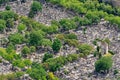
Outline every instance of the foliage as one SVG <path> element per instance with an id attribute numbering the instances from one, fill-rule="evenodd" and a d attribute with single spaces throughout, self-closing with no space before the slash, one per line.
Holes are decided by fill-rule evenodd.
<path id="1" fill-rule="evenodd" d="M 47 76 L 46 72 L 40 64 L 34 63 L 32 65 L 31 71 L 29 73 L 30 77 L 31 77 L 36 80 L 47 80 L 46 77 Z"/>
<path id="2" fill-rule="evenodd" d="M 45 53 L 43 58 L 42 62 L 44 62 L 50 58 L 53 58 L 53 54 L 49 53 Z"/>
<path id="3" fill-rule="evenodd" d="M 6 22 L 6 27 L 9 28 L 13 28 L 14 27 L 14 23 L 13 19 L 7 19 Z"/>
<path id="4" fill-rule="evenodd" d="M 30 46 L 30 52 L 35 52 L 36 51 L 36 47 L 34 46 Z"/>
<path id="5" fill-rule="evenodd" d="M 12 62 L 13 66 L 15 66 L 20 68 L 24 68 L 25 66 L 24 62 L 22 61 L 24 60 L 15 60 Z"/>
<path id="6" fill-rule="evenodd" d="M 70 62 L 74 62 L 72 61 L 78 60 L 79 56 L 79 54 L 69 54 L 69 55 L 65 57 L 66 56 L 61 56 L 54 58 L 50 58 L 46 60 L 43 64 L 43 66 L 46 70 L 50 70 L 50 71 L 54 72 L 60 69 L 60 67 L 61 67 L 67 63 Z"/>
<path id="7" fill-rule="evenodd" d="M 80 46 L 79 44 L 79 48 L 78 46 L 80 53 L 84 53 L 82 54 L 87 55 L 89 54 L 93 51 L 93 47 L 91 45 L 87 44 L 81 44 Z"/>
<path id="8" fill-rule="evenodd" d="M 41 45 L 44 46 L 50 46 L 51 47 L 52 46 L 52 42 L 48 39 L 42 39 L 41 41 Z"/>
<path id="9" fill-rule="evenodd" d="M 6 49 L 6 52 L 9 53 L 11 53 L 14 49 L 14 45 L 10 43 L 10 45 L 9 43 Z"/>
<path id="10" fill-rule="evenodd" d="M 7 26 L 5 26 L 1 24 L 0 25 L 0 31 L 3 32 L 6 27 Z"/>
<path id="11" fill-rule="evenodd" d="M 24 46 L 21 52 L 22 52 L 23 55 L 26 55 L 30 53 L 30 49 L 26 46 Z"/>
<path id="12" fill-rule="evenodd" d="M 14 20 L 18 19 L 18 15 L 15 13 L 11 11 L 2 11 L 4 12 L 0 12 L 0 19 L 4 19 L 5 20 L 10 19 L 14 19 Z"/>
<path id="13" fill-rule="evenodd" d="M 61 41 L 58 39 L 54 39 L 54 41 L 52 45 L 52 48 L 54 52 L 58 52 L 60 49 L 62 45 Z"/>
<path id="14" fill-rule="evenodd" d="M 74 21 L 66 19 L 63 19 L 59 21 L 60 25 L 60 27 L 61 27 L 63 31 L 67 31 L 72 29 L 76 29 L 77 27 Z"/>
<path id="15" fill-rule="evenodd" d="M 3 31 L 6 27 L 6 21 L 1 19 L 0 20 L 0 31 Z"/>
<path id="16" fill-rule="evenodd" d="M 39 13 L 37 12 L 42 10 L 42 4 L 40 2 L 36 1 L 34 1 L 31 6 L 31 11 L 30 9 L 29 17 L 33 18 L 34 16 L 34 14 Z"/>
<path id="17" fill-rule="evenodd" d="M 66 34 L 65 37 L 67 39 L 76 39 L 77 41 L 77 35 L 73 34 L 75 33 L 69 33 L 71 34 Z"/>
<path id="18" fill-rule="evenodd" d="M 29 44 L 35 46 L 40 45 L 40 43 L 43 38 L 43 36 L 41 32 L 39 31 L 35 31 L 31 32 L 30 36 L 30 40 Z"/>
<path id="19" fill-rule="evenodd" d="M 105 56 L 99 59 L 99 60 L 95 62 L 95 71 L 98 72 L 105 72 L 109 70 L 112 66 L 112 64 L 113 62 L 111 57 L 109 56 Z"/>
<path id="20" fill-rule="evenodd" d="M 54 25 L 53 25 L 51 26 L 50 26 L 42 28 L 43 31 L 49 34 L 57 33 L 58 31 L 58 26 Z"/>
<path id="21" fill-rule="evenodd" d="M 48 80 L 60 80 L 51 72 L 49 72 L 48 75 Z"/>
<path id="22" fill-rule="evenodd" d="M 14 33 L 16 34 L 11 34 L 9 37 L 10 42 L 14 44 L 21 44 L 22 43 L 24 39 L 23 35 L 22 35 L 18 33 Z"/>
<path id="23" fill-rule="evenodd" d="M 66 43 L 70 46 L 78 47 L 79 43 L 78 40 L 74 39 L 65 39 L 65 43 Z"/>
<path id="24" fill-rule="evenodd" d="M 20 23 L 17 28 L 18 28 L 18 31 L 21 32 L 24 30 L 25 30 L 26 26 L 27 25 L 23 25 L 25 24 Z"/>
<path id="25" fill-rule="evenodd" d="M 12 7 L 8 5 L 4 8 L 7 10 L 10 10 L 11 8 Z"/>

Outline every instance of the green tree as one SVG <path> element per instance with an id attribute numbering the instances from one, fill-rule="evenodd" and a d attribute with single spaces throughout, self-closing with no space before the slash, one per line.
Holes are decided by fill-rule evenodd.
<path id="1" fill-rule="evenodd" d="M 99 59 L 99 60 L 95 62 L 95 71 L 98 72 L 108 72 L 111 67 L 112 67 L 113 61 L 111 57 L 109 56 L 105 56 Z"/>
<path id="2" fill-rule="evenodd" d="M 58 39 L 54 39 L 54 41 L 52 45 L 52 48 L 54 52 L 58 52 L 60 49 L 62 45 L 61 41 Z"/>

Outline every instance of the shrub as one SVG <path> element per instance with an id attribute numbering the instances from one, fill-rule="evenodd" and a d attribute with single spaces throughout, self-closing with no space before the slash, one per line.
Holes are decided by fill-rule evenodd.
<path id="1" fill-rule="evenodd" d="M 31 17 L 31 18 L 35 16 L 33 15 L 37 13 L 37 12 L 42 10 L 42 4 L 40 2 L 36 1 L 34 1 L 31 6 L 31 11 L 30 9 L 29 17 Z"/>
<path id="2" fill-rule="evenodd" d="M 79 43 L 78 40 L 72 39 L 65 39 L 65 43 L 66 43 L 70 46 L 78 47 Z"/>
<path id="3" fill-rule="evenodd" d="M 99 59 L 99 60 L 95 62 L 95 71 L 100 73 L 101 72 L 108 72 L 109 70 L 112 66 L 113 61 L 111 57 L 109 56 L 105 56 Z"/>
<path id="4" fill-rule="evenodd" d="M 87 55 L 91 53 L 92 53 L 93 49 L 94 50 L 92 46 L 88 44 L 81 44 L 80 46 L 79 44 L 79 48 L 78 46 L 80 53 L 84 53 L 82 54 Z"/>
<path id="5" fill-rule="evenodd" d="M 47 47 L 45 46 L 50 46 L 51 47 L 52 46 L 52 42 L 48 39 L 42 39 L 40 43 L 42 44 L 40 45 Z"/>
<path id="6" fill-rule="evenodd" d="M 54 52 L 58 52 L 60 49 L 62 45 L 61 41 L 58 39 L 54 39 L 54 41 L 52 45 L 52 48 Z"/>
<path id="7" fill-rule="evenodd" d="M 27 25 L 23 25 L 25 24 L 20 23 L 17 28 L 20 33 L 21 31 L 25 30 L 26 26 Z"/>
<path id="8" fill-rule="evenodd" d="M 11 53 L 14 49 L 14 45 L 10 43 L 7 47 L 6 50 L 7 53 Z"/>
<path id="9" fill-rule="evenodd" d="M 20 68 L 24 68 L 25 66 L 24 62 L 21 60 L 15 60 L 12 62 L 13 66 L 15 66 Z"/>
<path id="10" fill-rule="evenodd" d="M 24 46 L 21 52 L 22 52 L 23 55 L 26 55 L 30 53 L 30 49 L 26 46 Z"/>
<path id="11" fill-rule="evenodd" d="M 23 60 L 23 61 L 26 67 L 27 66 L 31 66 L 32 64 L 32 62 L 28 59 L 27 59 Z"/>
<path id="12" fill-rule="evenodd" d="M 6 21 L 1 19 L 0 20 L 0 31 L 3 31 L 6 27 Z"/>
<path id="13" fill-rule="evenodd" d="M 36 51 L 36 47 L 35 46 L 31 46 L 30 48 L 30 52 L 35 52 Z"/>
<path id="14" fill-rule="evenodd" d="M 39 31 L 35 31 L 31 32 L 30 36 L 30 40 L 29 44 L 35 46 L 40 45 L 40 43 L 43 38 L 43 36 L 41 32 Z"/>
<path id="15" fill-rule="evenodd" d="M 13 19 L 7 19 L 6 23 L 6 27 L 9 28 L 13 28 L 14 27 L 14 23 Z"/>
<path id="16" fill-rule="evenodd" d="M 47 53 L 45 53 L 43 58 L 42 62 L 44 62 L 50 58 L 53 58 L 53 54 Z"/>
<path id="17" fill-rule="evenodd" d="M 59 20 L 60 26 L 61 27 L 63 31 L 67 31 L 72 29 L 76 29 L 77 27 L 75 22 L 71 20 L 66 19 L 62 19 L 60 22 Z"/>
<path id="18" fill-rule="evenodd" d="M 30 71 L 29 72 L 30 77 L 36 80 L 47 80 L 46 77 L 47 76 L 46 72 L 43 67 L 39 64 L 35 63 L 33 63 L 31 67 L 32 67 Z"/>
<path id="19" fill-rule="evenodd" d="M 60 80 L 51 72 L 49 72 L 48 75 L 48 79 L 46 80 Z"/>
<path id="20" fill-rule="evenodd" d="M 9 19 L 14 19 L 14 20 L 18 19 L 18 15 L 15 13 L 11 11 L 2 11 L 4 12 L 0 12 L 0 19 L 8 20 Z"/>
<path id="21" fill-rule="evenodd" d="M 11 8 L 12 7 L 8 5 L 4 8 L 7 10 L 10 10 Z"/>
<path id="22" fill-rule="evenodd" d="M 5 26 L 1 24 L 0 25 L 0 31 L 3 32 L 6 27 L 7 26 Z"/>
<path id="23" fill-rule="evenodd" d="M 21 44 L 23 42 L 24 38 L 21 34 L 17 33 L 13 34 L 12 33 L 9 37 L 10 42 L 14 44 Z"/>
<path id="24" fill-rule="evenodd" d="M 75 33 L 69 33 L 71 34 L 66 34 L 65 37 L 67 39 L 76 39 L 77 41 L 77 35 L 73 34 Z"/>

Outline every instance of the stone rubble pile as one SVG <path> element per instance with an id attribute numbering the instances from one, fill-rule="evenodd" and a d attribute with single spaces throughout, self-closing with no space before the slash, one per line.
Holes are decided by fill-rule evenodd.
<path id="1" fill-rule="evenodd" d="M 59 20 L 64 18 L 68 18 L 68 19 L 73 17 L 73 13 L 71 11 L 67 11 L 62 8 L 57 6 L 58 5 L 53 6 L 52 4 L 48 3 L 44 3 L 43 6 L 42 11 L 35 15 L 37 16 L 34 17 L 34 21 L 35 20 L 46 25 L 51 25 L 51 21 L 55 20 L 59 21 Z M 8 5 L 10 5 L 13 11 L 19 14 L 20 15 L 27 16 L 29 14 L 31 5 L 33 1 L 34 0 L 27 0 L 26 3 L 21 3 L 17 1 L 8 3 Z M 5 10 L 5 6 L 0 6 L 0 11 L 4 11 Z"/>
<path id="2" fill-rule="evenodd" d="M 37 15 L 36 16 L 34 19 L 37 21 L 42 23 L 46 25 L 50 25 L 51 23 L 51 21 L 55 20 L 59 21 L 60 19 L 67 18 L 69 19 L 73 17 L 73 15 L 67 12 L 63 9 L 59 7 L 55 6 L 51 5 L 53 4 L 47 3 L 45 4 L 43 4 L 43 8 L 41 12 Z"/>
<path id="3" fill-rule="evenodd" d="M 74 32 L 76 34 L 77 34 L 79 42 L 93 44 L 93 41 L 97 38 L 101 39 L 108 38 L 109 38 L 111 42 L 109 46 L 109 50 L 111 50 L 116 53 L 115 54 L 113 57 L 113 63 L 114 61 L 113 67 L 110 71 L 109 74 L 105 75 L 106 74 L 95 74 L 94 71 L 94 63 L 96 62 L 96 58 L 93 57 L 85 59 L 82 58 L 75 62 L 71 63 L 70 63 L 66 65 L 62 68 L 61 68 L 60 72 L 57 73 L 59 77 L 60 77 L 67 80 L 104 80 L 106 79 L 111 80 L 115 80 L 117 79 L 115 78 L 120 76 L 120 73 L 116 74 L 118 75 L 114 75 L 114 70 L 118 70 L 120 72 L 120 43 L 118 39 L 118 34 L 120 34 L 119 30 L 118 32 L 114 27 L 109 26 L 105 26 L 106 23 L 103 24 L 101 24 L 95 25 L 90 27 L 90 26 L 87 27 L 86 34 L 84 34 L 82 29 Z M 67 71 L 67 74 L 64 73 Z"/>
<path id="4" fill-rule="evenodd" d="M 1 58 L 2 62 L 0 64 L 0 74 L 8 74 L 12 72 L 12 64 L 7 61 L 6 61 L 2 59 Z"/>

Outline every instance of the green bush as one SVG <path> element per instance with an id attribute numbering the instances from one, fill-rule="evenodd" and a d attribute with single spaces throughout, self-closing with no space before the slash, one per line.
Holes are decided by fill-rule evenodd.
<path id="1" fill-rule="evenodd" d="M 3 31 L 6 27 L 6 21 L 1 19 L 0 20 L 0 31 Z"/>
<path id="2" fill-rule="evenodd" d="M 37 12 L 42 10 L 42 4 L 40 2 L 36 1 L 34 1 L 31 6 L 31 11 L 30 9 L 29 17 L 33 18 L 34 16 L 34 14 L 39 13 Z"/>
<path id="3" fill-rule="evenodd" d="M 24 68 L 25 66 L 24 62 L 21 60 L 15 60 L 12 62 L 13 66 L 15 66 L 20 68 Z"/>
<path id="4" fill-rule="evenodd" d="M 0 25 L 0 31 L 3 32 L 6 27 L 7 26 L 5 26 L 1 24 Z"/>
<path id="5" fill-rule="evenodd" d="M 74 21 L 67 19 L 63 19 L 59 21 L 60 25 L 60 27 L 61 27 L 63 31 L 67 31 L 72 29 L 76 29 L 77 27 L 76 23 Z"/>
<path id="6" fill-rule="evenodd" d="M 35 46 L 36 46 L 40 45 L 42 38 L 43 40 L 43 35 L 41 34 L 44 34 L 40 31 L 35 31 L 31 32 L 30 36 L 30 40 L 29 44 Z"/>
<path id="7" fill-rule="evenodd" d="M 70 46 L 78 47 L 79 43 L 78 40 L 72 39 L 65 39 L 65 43 L 66 43 Z"/>
<path id="8" fill-rule="evenodd" d="M 24 56 L 25 55 L 30 54 L 30 49 L 26 46 L 24 46 L 21 52 Z"/>
<path id="9" fill-rule="evenodd" d="M 112 66 L 113 62 L 112 58 L 108 56 L 105 56 L 99 59 L 99 60 L 95 62 L 95 71 L 100 73 L 101 72 L 108 72 L 109 70 Z"/>
<path id="10" fill-rule="evenodd" d="M 53 54 L 47 53 L 45 53 L 43 58 L 42 62 L 45 62 L 47 59 L 52 58 L 53 58 Z"/>
<path id="11" fill-rule="evenodd" d="M 48 39 L 42 39 L 40 43 L 41 43 L 41 46 L 46 46 L 44 47 L 50 46 L 51 47 L 52 46 L 52 42 Z"/>
<path id="12" fill-rule="evenodd" d="M 24 38 L 21 34 L 17 33 L 13 34 L 12 33 L 9 37 L 10 42 L 14 44 L 19 44 L 23 43 Z"/>
<path id="13" fill-rule="evenodd" d="M 17 28 L 20 33 L 21 31 L 25 30 L 26 26 L 27 25 L 23 25 L 25 24 L 20 23 Z"/>
<path id="14" fill-rule="evenodd" d="M 65 37 L 67 39 L 76 39 L 77 41 L 77 35 L 73 34 L 75 33 L 69 33 L 71 34 L 66 34 Z"/>
<path id="15" fill-rule="evenodd" d="M 4 8 L 7 10 L 10 10 L 11 8 L 12 7 L 8 5 Z"/>
<path id="16" fill-rule="evenodd" d="M 14 19 L 14 20 L 18 19 L 18 15 L 15 13 L 11 11 L 2 11 L 4 12 L 0 12 L 0 19 L 8 20 L 9 19 Z"/>
<path id="17" fill-rule="evenodd" d="M 31 46 L 30 48 L 30 52 L 35 52 L 36 51 L 36 47 L 35 46 Z"/>
<path id="18" fill-rule="evenodd" d="M 60 49 L 62 45 L 61 41 L 58 39 L 54 39 L 54 41 L 52 45 L 52 48 L 54 52 L 58 52 Z"/>
<path id="19" fill-rule="evenodd" d="M 7 54 L 8 53 L 11 53 L 14 49 L 14 45 L 10 43 L 9 43 L 6 49 Z"/>
<path id="20" fill-rule="evenodd" d="M 6 22 L 6 27 L 9 28 L 13 28 L 14 27 L 14 23 L 13 19 L 7 19 Z"/>
<path id="21" fill-rule="evenodd" d="M 35 63 L 33 63 L 32 66 L 31 70 L 29 72 L 30 77 L 36 80 L 48 80 L 46 78 L 47 74 L 43 67 L 39 64 Z"/>
<path id="22" fill-rule="evenodd" d="M 92 46 L 88 44 L 83 44 L 79 45 L 78 49 L 79 47 L 79 52 L 84 54 L 85 55 L 90 55 L 88 54 L 92 53 L 93 49 L 94 50 L 93 46 Z"/>

